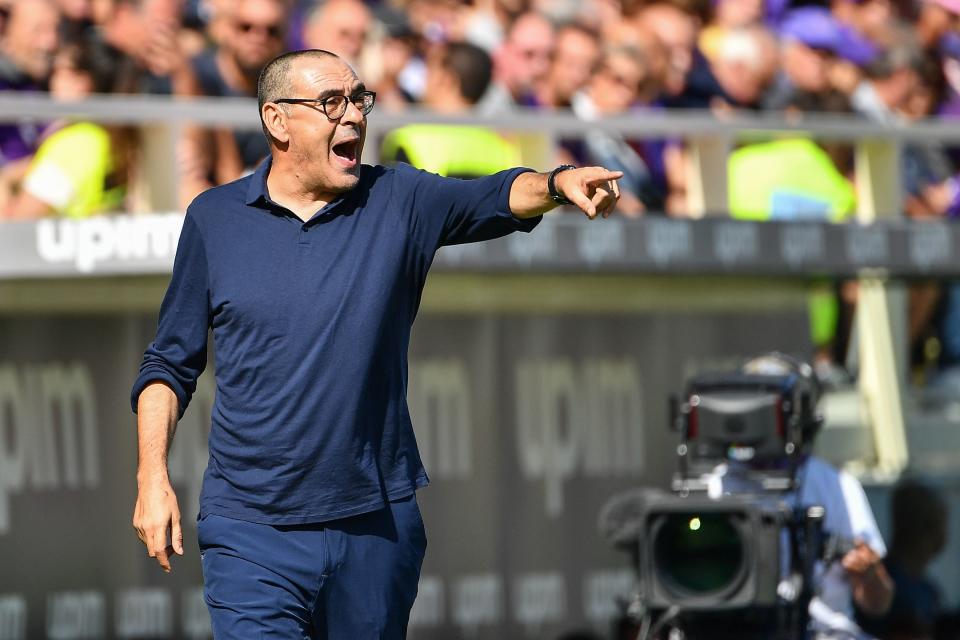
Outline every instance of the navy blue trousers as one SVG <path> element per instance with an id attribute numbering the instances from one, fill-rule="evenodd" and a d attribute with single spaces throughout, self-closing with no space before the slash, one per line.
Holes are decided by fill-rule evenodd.
<path id="1" fill-rule="evenodd" d="M 415 599 L 426 543 L 425 529 L 414 494 L 375 512 L 317 524 L 272 526 L 212 515 L 204 516 L 197 524 L 204 579 L 204 591 L 216 639 L 363 640 L 405 638 L 409 613 Z"/>

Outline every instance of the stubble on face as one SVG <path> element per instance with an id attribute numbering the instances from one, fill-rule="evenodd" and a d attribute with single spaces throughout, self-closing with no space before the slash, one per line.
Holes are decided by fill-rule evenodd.
<path id="1" fill-rule="evenodd" d="M 345 193 L 358 185 L 361 167 L 360 160 L 366 132 L 366 119 L 355 106 L 349 104 L 343 116 L 336 120 L 330 120 L 318 105 L 286 105 L 290 134 L 290 152 L 302 181 L 309 189 L 334 194 Z M 332 95 L 353 95 L 365 88 L 351 67 L 338 58 L 309 58 L 298 61 L 291 71 L 292 98 L 323 98 Z"/>

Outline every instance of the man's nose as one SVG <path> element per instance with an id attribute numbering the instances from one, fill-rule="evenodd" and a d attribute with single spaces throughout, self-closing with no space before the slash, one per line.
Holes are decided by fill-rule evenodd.
<path id="1" fill-rule="evenodd" d="M 364 118 L 362 111 L 354 104 L 353 100 L 348 99 L 346 109 L 340 120 L 341 124 L 356 123 L 358 124 L 362 122 Z"/>

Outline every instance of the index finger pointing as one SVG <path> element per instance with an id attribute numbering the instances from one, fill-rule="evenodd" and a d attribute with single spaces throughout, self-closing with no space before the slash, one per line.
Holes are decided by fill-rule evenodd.
<path id="1" fill-rule="evenodd" d="M 623 171 L 613 171 L 602 168 L 597 168 L 596 172 L 589 174 L 586 178 L 586 182 L 590 184 L 616 180 L 624 176 Z"/>

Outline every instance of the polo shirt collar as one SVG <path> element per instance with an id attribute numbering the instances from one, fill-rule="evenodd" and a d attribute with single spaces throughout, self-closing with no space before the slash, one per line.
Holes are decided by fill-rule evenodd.
<path id="1" fill-rule="evenodd" d="M 246 200 L 246 205 L 273 211 L 281 207 L 270 198 L 267 186 L 267 179 L 272 163 L 272 157 L 267 156 L 260 164 L 251 176 L 247 189 Z M 356 189 L 353 189 L 333 200 L 323 208 L 328 211 L 346 200 Z"/>
<path id="2" fill-rule="evenodd" d="M 273 159 L 269 156 L 261 162 L 252 175 L 248 185 L 246 203 L 249 206 L 256 206 L 260 208 L 271 208 L 274 204 L 269 197 L 267 186 L 267 178 Z"/>

